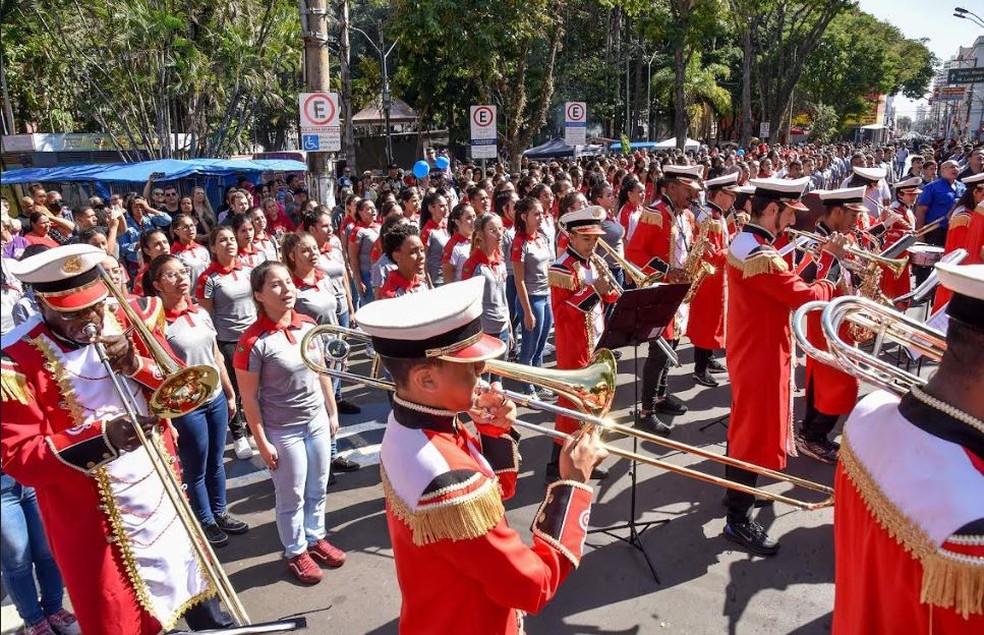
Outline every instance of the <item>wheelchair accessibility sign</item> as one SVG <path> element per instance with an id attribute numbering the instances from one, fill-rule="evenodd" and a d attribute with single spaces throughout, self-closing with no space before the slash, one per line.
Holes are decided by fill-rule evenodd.
<path id="1" fill-rule="evenodd" d="M 315 93 L 300 93 L 299 98 L 299 118 L 302 150 L 317 152 L 336 152 L 341 150 L 338 94 L 317 92 Z"/>

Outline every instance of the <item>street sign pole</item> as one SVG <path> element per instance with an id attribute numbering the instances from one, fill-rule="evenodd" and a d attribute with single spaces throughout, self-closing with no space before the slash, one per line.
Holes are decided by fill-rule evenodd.
<path id="1" fill-rule="evenodd" d="M 471 155 L 472 160 L 478 159 L 482 160 L 483 179 L 485 171 L 485 159 L 497 159 L 496 105 L 474 105 L 470 107 Z"/>
<path id="2" fill-rule="evenodd" d="M 324 91 L 329 89 L 330 81 L 328 48 L 329 38 L 327 0 L 307 0 L 300 3 L 300 20 L 304 49 L 304 61 L 307 80 L 306 88 L 311 91 Z M 318 150 L 307 153 L 309 174 L 316 195 L 320 204 L 330 209 L 335 206 L 333 163 L 333 156 Z M 303 138 L 303 113 L 302 116 L 302 149 L 304 149 Z M 337 152 L 340 146 L 330 151 Z"/>

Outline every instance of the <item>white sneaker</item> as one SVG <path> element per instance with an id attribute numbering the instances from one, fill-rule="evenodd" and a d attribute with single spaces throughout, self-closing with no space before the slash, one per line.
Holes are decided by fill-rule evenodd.
<path id="1" fill-rule="evenodd" d="M 544 356 L 548 356 L 554 354 L 556 350 L 554 345 L 550 344 L 551 343 L 546 343 L 544 347 L 543 354 Z"/>
<path id="2" fill-rule="evenodd" d="M 236 457 L 243 460 L 250 459 L 253 455 L 253 450 L 250 446 L 249 442 L 245 436 L 234 440 L 233 446 Z"/>

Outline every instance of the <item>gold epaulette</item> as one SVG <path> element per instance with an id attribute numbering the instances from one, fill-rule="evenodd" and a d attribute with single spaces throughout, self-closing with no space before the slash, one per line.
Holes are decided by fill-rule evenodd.
<path id="1" fill-rule="evenodd" d="M 701 225 L 701 231 L 707 233 L 713 233 L 717 234 L 724 233 L 725 227 L 716 219 L 712 217 L 708 217 Z"/>
<path id="2" fill-rule="evenodd" d="M 971 225 L 971 218 L 970 214 L 965 212 L 960 213 L 956 214 L 950 219 L 949 224 L 949 228 L 964 227 Z"/>
<path id="3" fill-rule="evenodd" d="M 548 285 L 551 287 L 556 287 L 571 291 L 575 291 L 575 280 L 572 274 L 561 271 L 552 268 L 548 270 Z"/>
<path id="4" fill-rule="evenodd" d="M 642 210 L 639 220 L 639 223 L 651 225 L 655 225 L 658 227 L 663 227 L 663 220 L 662 213 L 658 211 Z"/>
<path id="5" fill-rule="evenodd" d="M 785 260 L 780 256 L 778 252 L 770 250 L 761 252 L 750 257 L 743 261 L 739 259 L 729 252 L 727 258 L 729 264 L 742 271 L 744 278 L 748 278 L 765 273 L 783 272 L 788 271 L 789 268 Z"/>
<path id="6" fill-rule="evenodd" d="M 977 559 L 950 553 L 934 544 L 924 530 L 900 511 L 888 498 L 865 468 L 845 439 L 842 443 L 839 457 L 846 475 L 859 494 L 868 510 L 881 527 L 908 553 L 920 563 L 922 568 L 922 579 L 920 597 L 920 602 L 943 608 L 951 608 L 965 618 L 972 614 L 984 614 L 984 566 Z"/>
<path id="7" fill-rule="evenodd" d="M 17 370 L 13 363 L 5 360 L 0 365 L 0 401 L 16 401 L 26 405 L 30 403 L 27 386 L 27 379 L 25 375 Z"/>
<path id="8" fill-rule="evenodd" d="M 498 480 L 476 471 L 467 481 L 422 496 L 413 510 L 399 496 L 392 487 L 385 471 L 381 466 L 382 483 L 385 498 L 394 514 L 411 529 L 413 544 L 420 546 L 443 540 L 466 540 L 483 536 L 499 523 L 505 513 Z"/>

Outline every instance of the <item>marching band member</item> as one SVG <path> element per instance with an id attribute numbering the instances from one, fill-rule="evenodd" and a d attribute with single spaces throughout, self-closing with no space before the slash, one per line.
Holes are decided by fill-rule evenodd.
<path id="1" fill-rule="evenodd" d="M 615 302 L 621 292 L 612 285 L 611 279 L 599 271 L 592 259 L 597 242 L 604 233 L 601 224 L 607 213 L 601 206 L 590 206 L 567 214 L 560 218 L 560 224 L 570 236 L 570 242 L 564 254 L 552 264 L 548 273 L 551 307 L 555 322 L 556 368 L 563 370 L 585 368 L 604 329 L 604 305 Z M 545 481 L 551 483 L 560 478 L 561 445 L 554 442 L 550 460 L 547 465 Z M 577 420 L 558 415 L 555 424 L 556 430 L 569 434 L 577 432 L 581 425 Z M 557 405 L 570 408 L 574 405 L 560 397 Z M 599 469 L 594 476 L 600 478 L 604 476 L 604 471 Z"/>
<path id="2" fill-rule="evenodd" d="M 633 235 L 626 248 L 626 259 L 643 269 L 646 274 L 661 273 L 666 281 L 681 282 L 686 275 L 682 268 L 687 260 L 695 238 L 695 219 L 690 207 L 702 187 L 699 180 L 703 170 L 701 165 L 689 166 L 669 165 L 664 168 L 665 186 L 661 198 L 643 212 Z M 655 341 L 650 341 L 643 371 L 643 384 L 641 398 L 640 426 L 658 434 L 669 434 L 673 424 L 664 422 L 656 416 L 656 412 L 675 416 L 685 414 L 688 408 L 675 396 L 667 395 L 667 380 L 670 361 Z M 681 305 L 674 322 L 667 326 L 663 336 L 671 347 L 675 349 L 680 333 L 680 326 L 686 322 L 688 305 Z"/>
<path id="3" fill-rule="evenodd" d="M 61 571 L 83 633 L 155 634 L 172 627 L 182 616 L 194 629 L 229 627 L 233 623 L 218 607 L 214 590 L 170 501 L 126 415 L 122 400 L 96 353 L 93 341 L 102 343 L 126 390 L 134 396 L 140 424 L 148 434 L 158 427 L 165 456 L 176 456 L 171 430 L 148 412 L 147 398 L 161 383 L 161 374 L 142 342 L 132 344 L 125 335 L 115 335 L 127 325 L 124 314 L 107 311 L 107 290 L 96 268 L 107 254 L 87 244 L 60 246 L 7 266 L 20 281 L 32 284 L 41 312 L 3 336 L 1 365 L 2 395 L 0 458 L 5 472 L 24 485 L 35 488 L 50 546 Z M 132 308 L 149 326 L 164 322 L 160 301 L 142 298 L 132 301 Z M 85 331 L 91 324 L 99 335 L 94 341 Z M 153 333 L 165 347 L 159 328 Z"/>
<path id="4" fill-rule="evenodd" d="M 751 198 L 755 191 L 753 186 L 744 185 L 734 188 L 734 192 L 736 197 L 731 210 L 726 217 L 729 240 L 733 240 L 736 235 L 740 232 L 744 224 L 748 222 L 751 205 Z"/>
<path id="5" fill-rule="evenodd" d="M 733 173 L 704 181 L 707 203 L 697 217 L 698 237 L 694 244 L 704 244 L 703 259 L 716 269 L 714 273 L 706 275 L 691 300 L 690 315 L 687 326 L 687 335 L 693 344 L 695 363 L 693 377 L 696 383 L 709 387 L 715 387 L 720 384 L 710 374 L 726 372 L 725 366 L 713 358 L 713 350 L 725 348 L 725 300 L 724 275 L 729 237 L 726 217 L 735 201 L 738 173 Z"/>
<path id="6" fill-rule="evenodd" d="M 828 438 L 840 416 L 849 414 L 856 404 L 858 396 L 858 382 L 853 376 L 807 356 L 806 365 L 806 399 L 805 414 L 800 431 L 796 438 L 796 448 L 802 453 L 824 463 L 836 464 L 839 445 Z M 858 214 L 868 214 L 867 207 L 863 203 L 864 187 L 816 191 L 823 204 L 822 214 L 816 224 L 815 233 L 827 239 L 836 232 L 848 236 L 856 224 Z M 827 342 L 820 324 L 820 311 L 812 311 L 807 318 L 807 334 L 811 344 L 821 350 L 827 351 Z M 808 283 L 823 277 L 824 271 L 817 261 L 811 260 L 799 275 Z M 842 295 L 845 286 L 838 284 L 833 296 Z M 840 336 L 846 340 L 850 338 L 845 325 Z"/>
<path id="7" fill-rule="evenodd" d="M 756 191 L 752 199 L 751 218 L 730 246 L 727 267 L 727 333 L 729 370 L 732 392 L 732 405 L 728 436 L 728 456 L 777 470 L 785 469 L 787 452 L 795 452 L 791 431 L 792 395 L 790 312 L 810 300 L 830 300 L 841 272 L 834 259 L 844 255 L 845 236 L 832 235 L 819 262 L 820 279 L 809 285 L 791 270 L 772 244 L 776 236 L 795 223 L 796 210 L 807 210 L 799 199 L 809 177 L 798 179 L 751 179 Z M 777 552 L 779 545 L 751 516 L 755 496 L 729 489 L 726 498 L 728 513 L 724 536 L 756 553 L 769 556 Z M 725 470 L 727 479 L 751 485 L 758 480 L 753 472 L 728 466 Z"/>
<path id="8" fill-rule="evenodd" d="M 476 278 L 366 306 L 356 316 L 397 387 L 380 452 L 387 520 L 402 597 L 399 631 L 404 634 L 463 633 L 478 635 L 514 635 L 522 632 L 523 612 L 537 612 L 553 597 L 564 578 L 579 564 L 590 511 L 592 489 L 585 484 L 594 466 L 606 456 L 595 431 L 565 442 L 561 456 L 561 480 L 551 485 L 533 523 L 533 546 L 528 548 L 508 525 L 502 501 L 514 494 L 518 467 L 518 435 L 512 430 L 516 405 L 490 391 L 475 399 L 475 387 L 487 360 L 503 355 L 505 344 L 480 329 L 484 278 Z M 477 437 L 461 424 L 458 416 L 467 411 L 474 419 Z"/>
<path id="9" fill-rule="evenodd" d="M 948 307 L 947 347 L 936 374 L 925 384 L 900 397 L 878 390 L 861 400 L 846 423 L 835 484 L 835 601 L 833 617 L 833 635 L 864 633 L 928 633 L 950 635 L 984 632 L 984 483 L 984 396 L 980 379 L 984 374 L 984 265 L 959 266 L 942 263 L 935 266 L 942 284 L 953 294 Z"/>
<path id="10" fill-rule="evenodd" d="M 968 252 L 968 256 L 961 263 L 965 265 L 984 263 L 984 172 L 967 178 L 962 181 L 973 193 L 975 206 L 965 206 L 957 211 L 950 217 L 944 250 L 944 255 L 962 247 Z M 945 286 L 941 285 L 937 288 L 933 306 L 935 311 L 939 309 L 949 300 L 951 293 Z"/>
<path id="11" fill-rule="evenodd" d="M 921 189 L 922 180 L 919 176 L 894 183 L 896 200 L 892 204 L 890 210 L 898 216 L 897 222 L 885 232 L 884 237 L 885 251 L 881 254 L 887 257 L 898 258 L 903 256 L 906 252 L 891 249 L 915 229 L 916 220 L 914 213 L 914 206 Z M 911 279 L 909 266 L 907 262 L 901 273 L 897 276 L 886 267 L 882 267 L 881 288 L 886 297 L 895 298 L 907 294 L 911 289 Z M 883 223 L 891 220 L 884 209 L 881 219 Z"/>

